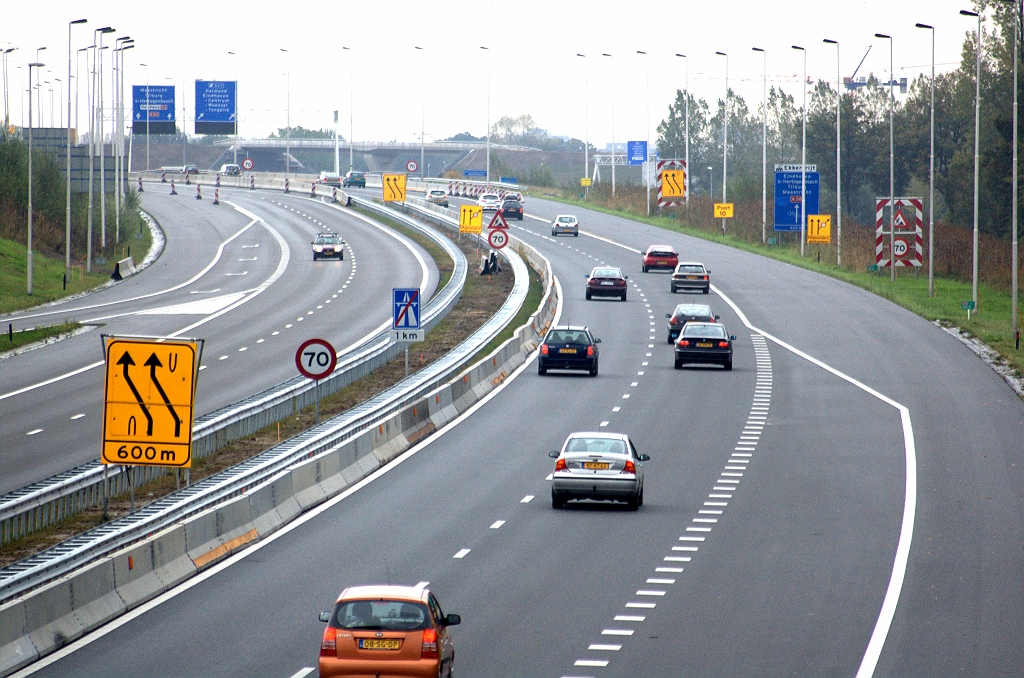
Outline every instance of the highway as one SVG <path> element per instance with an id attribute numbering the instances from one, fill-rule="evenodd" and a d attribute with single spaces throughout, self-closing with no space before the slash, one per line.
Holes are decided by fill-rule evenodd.
<path id="1" fill-rule="evenodd" d="M 588 325 L 601 340 L 600 376 L 538 375 L 533 361 L 464 419 L 422 443 L 350 491 L 306 514 L 280 532 L 35 665 L 36 675 L 303 676 L 315 665 L 323 626 L 316 619 L 349 584 L 428 582 L 446 611 L 463 615 L 454 633 L 458 676 L 785 676 L 1022 675 L 1024 615 L 1022 403 L 998 375 L 943 330 L 868 292 L 787 264 L 615 217 L 527 197 L 527 219 L 511 229 L 549 257 L 565 296 L 559 322 Z M 644 506 L 634 514 L 623 506 L 575 504 L 553 511 L 549 497 L 550 452 L 578 429 L 628 432 L 647 462 Z M 674 370 L 663 315 L 684 300 L 709 303 L 736 339 L 733 372 L 711 366 Z M 714 289 L 710 295 L 670 295 L 666 274 L 640 274 L 640 249 L 665 242 L 711 269 Z M 583 300 L 585 275 L 596 264 L 620 265 L 630 277 L 629 302 Z M 584 231 L 579 238 L 551 238 L 546 222 L 558 213 L 577 213 Z"/>
<path id="2" fill-rule="evenodd" d="M 173 197 L 165 185 L 152 184 L 143 196 L 143 206 L 166 232 L 166 247 L 160 257 L 142 273 L 92 295 L 2 318 L 18 327 L 75 320 L 98 328 L 75 337 L 0 361 L 0 463 L 6 471 L 0 479 L 1 494 L 98 457 L 103 399 L 102 349 L 100 334 L 200 337 L 206 340 L 196 398 L 196 417 L 295 377 L 294 352 L 303 340 L 317 336 L 329 340 L 339 352 L 369 336 L 390 321 L 390 288 L 398 286 L 423 287 L 429 296 L 438 283 L 437 267 L 421 247 L 399 234 L 303 196 L 221 189 L 221 206 L 212 206 L 212 193 L 199 202 L 184 187 Z M 310 243 L 320 230 L 337 230 L 347 243 L 344 261 L 312 261 Z"/>

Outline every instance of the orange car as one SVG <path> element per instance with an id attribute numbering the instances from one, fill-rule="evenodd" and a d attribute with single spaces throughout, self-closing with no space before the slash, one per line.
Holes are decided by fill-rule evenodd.
<path id="1" fill-rule="evenodd" d="M 319 663 L 319 675 L 323 678 L 338 676 L 404 676 L 420 678 L 444 678 L 453 675 L 454 645 L 448 627 L 460 624 L 460 616 L 453 614 L 444 615 L 435 597 L 427 588 L 377 585 L 345 588 L 341 593 L 333 610 L 320 613 L 320 620 L 328 623 L 321 645 Z"/>

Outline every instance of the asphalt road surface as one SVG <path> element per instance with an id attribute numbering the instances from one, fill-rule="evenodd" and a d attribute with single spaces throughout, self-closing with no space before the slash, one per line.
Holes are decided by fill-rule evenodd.
<path id="1" fill-rule="evenodd" d="M 266 541 L 54 656 L 39 675 L 297 676 L 315 666 L 323 626 L 315 618 L 349 584 L 429 582 L 445 610 L 464 618 L 454 632 L 459 676 L 853 676 L 1021 676 L 1024 665 L 1024 597 L 1022 403 L 994 372 L 944 331 L 876 296 L 790 265 L 613 217 L 527 198 L 527 219 L 511 230 L 549 256 L 565 296 L 560 323 L 587 324 L 601 340 L 600 376 L 553 374 L 541 378 L 532 362 L 472 414 L 423 443 L 369 481 L 312 512 Z M 635 513 L 613 504 L 577 503 L 553 511 L 549 498 L 550 452 L 578 429 L 628 432 L 647 461 L 645 505 Z M 663 315 L 683 300 L 709 303 L 736 339 L 733 372 L 698 365 L 675 371 Z M 654 242 L 674 244 L 685 259 L 701 260 L 712 270 L 712 295 L 670 295 L 667 274 L 641 274 L 639 250 Z M 584 276 L 597 264 L 620 265 L 630 277 L 629 301 L 584 301 Z M 562 212 L 575 212 L 583 222 L 581 237 L 552 239 L 546 221 Z"/>
<path id="2" fill-rule="evenodd" d="M 18 327 L 58 323 L 65 319 L 91 324 L 93 331 L 0 361 L 0 494 L 99 457 L 103 392 L 101 334 L 198 337 L 206 340 L 196 396 L 196 417 L 295 377 L 294 352 L 303 341 L 316 336 L 328 340 L 339 352 L 382 328 L 391 319 L 391 287 L 423 287 L 429 297 L 439 282 L 436 265 L 418 245 L 391 230 L 375 226 L 353 214 L 303 196 L 221 189 L 221 205 L 212 207 L 212 194 L 200 202 L 184 192 L 169 196 L 160 184 L 152 184 L 143 195 L 143 205 L 166 232 L 166 247 L 160 257 L 142 273 L 95 294 L 2 318 Z M 347 243 L 344 261 L 312 260 L 310 242 L 323 229 L 338 232 Z"/>

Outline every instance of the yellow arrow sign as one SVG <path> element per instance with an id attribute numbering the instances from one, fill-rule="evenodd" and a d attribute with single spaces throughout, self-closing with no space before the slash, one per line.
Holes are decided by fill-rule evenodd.
<path id="1" fill-rule="evenodd" d="M 460 207 L 460 212 L 459 233 L 481 234 L 482 230 L 482 208 L 476 205 L 461 204 Z"/>
<path id="2" fill-rule="evenodd" d="M 830 237 L 831 215 L 808 215 L 808 224 L 806 236 L 808 244 L 830 244 Z"/>
<path id="3" fill-rule="evenodd" d="M 714 203 L 714 218 L 734 218 L 734 203 Z"/>
<path id="4" fill-rule="evenodd" d="M 386 202 L 404 202 L 406 199 L 406 174 L 385 174 L 382 176 L 383 194 L 383 200 Z"/>
<path id="5" fill-rule="evenodd" d="M 662 196 L 665 198 L 685 198 L 685 171 L 681 169 L 662 169 Z"/>
<path id="6" fill-rule="evenodd" d="M 106 359 L 103 434 L 101 461 L 108 464 L 190 467 L 194 395 L 200 350 L 198 341 L 159 341 L 146 339 L 105 337 L 105 355 Z"/>

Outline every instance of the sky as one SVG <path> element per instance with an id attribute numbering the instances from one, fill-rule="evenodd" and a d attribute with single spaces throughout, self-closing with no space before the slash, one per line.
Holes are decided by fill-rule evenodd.
<path id="1" fill-rule="evenodd" d="M 584 138 L 600 148 L 611 141 L 652 139 L 678 89 L 688 89 L 711 104 L 724 96 L 727 60 L 729 85 L 754 111 L 761 100 L 765 67 L 769 86 L 783 87 L 800 105 L 804 55 L 791 46 L 805 46 L 808 78 L 837 81 L 836 46 L 822 43 L 824 37 L 839 41 L 841 75 L 850 76 L 868 51 L 857 75 L 888 75 L 890 41 L 874 38 L 876 31 L 892 35 L 892 57 L 896 79 L 930 72 L 931 32 L 914 27 L 917 21 L 935 26 L 937 73 L 957 68 L 965 36 L 976 27 L 975 20 L 958 15 L 959 9 L 973 9 L 970 0 L 830 0 L 774 2 L 742 0 L 652 2 L 533 0 L 510 2 L 463 1 L 295 3 L 205 0 L 193 3 L 124 2 L 113 0 L 38 0 L 32 3 L 1 0 L 0 5 L 0 46 L 18 48 L 8 55 L 8 99 L 12 123 L 23 124 L 28 64 L 38 56 L 43 66 L 43 126 L 50 125 L 50 90 L 53 86 L 53 125 L 66 124 L 68 52 L 68 22 L 84 18 L 89 23 L 71 28 L 72 49 L 82 68 L 78 127 L 87 127 L 85 60 L 76 50 L 93 43 L 94 28 L 115 27 L 104 43 L 126 35 L 136 41 L 124 54 L 126 99 L 132 85 L 176 85 L 179 122 L 183 95 L 191 135 L 195 80 L 237 80 L 241 137 L 260 138 L 284 126 L 289 113 L 292 126 L 332 128 L 334 110 L 339 110 L 341 135 L 359 140 L 419 142 L 422 124 L 427 142 L 466 132 L 482 137 L 490 120 L 527 113 L 552 134 Z M 110 103 L 110 79 L 105 82 L 104 102 Z M 752 47 L 765 49 L 766 66 Z"/>

